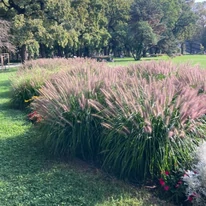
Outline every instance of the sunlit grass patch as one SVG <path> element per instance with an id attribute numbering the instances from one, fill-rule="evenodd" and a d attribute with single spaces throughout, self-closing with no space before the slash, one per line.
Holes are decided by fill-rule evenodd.
<path id="1" fill-rule="evenodd" d="M 114 62 L 107 63 L 112 66 L 126 66 L 132 64 L 136 64 L 140 63 L 144 61 L 155 61 L 164 60 L 168 61 L 168 60 L 178 64 L 185 63 L 189 63 L 193 65 L 198 65 L 202 68 L 206 68 L 206 55 L 181 55 L 183 56 L 179 56 L 171 58 L 167 56 L 154 57 L 150 57 L 142 58 L 141 61 L 135 61 L 134 58 L 114 58 Z"/>

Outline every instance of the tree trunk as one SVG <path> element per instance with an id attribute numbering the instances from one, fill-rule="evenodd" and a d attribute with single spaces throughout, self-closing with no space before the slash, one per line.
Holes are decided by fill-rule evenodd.
<path id="1" fill-rule="evenodd" d="M 114 57 L 118 57 L 118 54 L 115 47 L 113 47 L 113 51 Z"/>
<path id="2" fill-rule="evenodd" d="M 58 49 L 57 47 L 58 51 L 58 57 L 63 57 L 63 48 L 62 47 L 58 45 Z"/>
<path id="3" fill-rule="evenodd" d="M 40 44 L 40 53 L 42 58 L 46 58 L 46 56 L 45 45 L 44 44 Z"/>
<path id="4" fill-rule="evenodd" d="M 190 54 L 194 53 L 193 52 L 192 46 L 192 42 L 189 42 L 190 50 Z"/>
<path id="5" fill-rule="evenodd" d="M 141 43 L 139 46 L 138 44 L 138 47 L 136 49 L 136 54 L 135 61 L 137 61 L 141 59 L 142 55 L 143 47 Z"/>
<path id="6" fill-rule="evenodd" d="M 27 54 L 26 56 L 26 45 L 25 44 L 23 45 L 22 46 L 20 50 L 21 60 L 22 64 L 23 63 L 25 62 Z"/>
<path id="7" fill-rule="evenodd" d="M 125 56 L 127 57 L 131 57 L 131 51 L 129 47 L 127 46 L 125 46 Z"/>
<path id="8" fill-rule="evenodd" d="M 84 57 L 90 57 L 90 52 L 89 47 L 85 46 L 84 49 Z"/>
<path id="9" fill-rule="evenodd" d="M 181 44 L 181 54 L 183 55 L 184 54 L 185 46 L 184 42 L 182 43 Z"/>
<path id="10" fill-rule="evenodd" d="M 147 57 L 146 56 L 147 51 L 144 47 L 143 52 L 143 57 Z"/>
<path id="11" fill-rule="evenodd" d="M 159 53 L 159 49 L 157 45 L 155 48 L 155 54 Z"/>
<path id="12" fill-rule="evenodd" d="M 107 56 L 108 54 L 108 52 L 107 47 L 104 47 L 104 55 Z"/>

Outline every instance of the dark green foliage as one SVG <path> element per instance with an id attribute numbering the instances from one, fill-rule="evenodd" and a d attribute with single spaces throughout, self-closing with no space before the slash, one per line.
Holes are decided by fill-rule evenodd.
<path id="1" fill-rule="evenodd" d="M 38 90 L 40 87 L 35 88 L 27 82 L 27 83 L 19 85 L 17 90 L 13 88 L 13 90 L 11 92 L 11 97 L 12 97 L 10 102 L 12 107 L 18 109 L 24 109 L 29 106 L 30 102 L 31 102 L 33 97 L 39 95 Z"/>
<path id="2" fill-rule="evenodd" d="M 70 111 L 66 112 L 62 112 L 62 121 L 57 117 L 57 121 L 52 121 L 54 122 L 48 124 L 49 120 L 43 121 L 41 125 L 40 124 L 40 129 L 44 138 L 46 137 L 45 142 L 49 151 L 56 155 L 61 156 L 66 156 L 70 158 L 73 157 L 79 157 L 85 160 L 91 160 L 93 161 L 98 159 L 99 149 L 99 141 L 101 133 L 102 128 L 100 122 L 97 118 L 93 117 L 91 113 L 91 108 L 84 108 L 84 110 L 81 109 L 76 97 L 71 97 L 67 99 L 71 105 Z M 52 111 L 52 105 L 48 105 Z"/>
<path id="3" fill-rule="evenodd" d="M 37 68 L 35 69 L 37 70 L 19 70 L 16 75 L 11 78 L 12 89 L 11 90 L 11 106 L 18 109 L 25 109 L 33 100 L 33 98 L 37 97 L 39 94 L 38 90 L 39 90 L 49 76 L 49 71 L 44 70 Z"/>
<path id="4" fill-rule="evenodd" d="M 190 131 L 191 134 L 186 134 L 188 128 L 190 123 L 181 122 L 183 114 L 182 107 L 178 108 L 176 94 L 171 93 L 173 85 L 167 85 L 164 80 L 162 84 L 166 87 L 162 94 L 158 94 L 158 91 L 161 90 L 158 84 L 154 82 L 146 83 L 143 82 L 134 84 L 134 81 L 131 88 L 123 85 L 118 86 L 116 91 L 114 90 L 102 91 L 105 95 L 106 106 L 100 106 L 96 103 L 98 110 L 103 121 L 102 124 L 106 129 L 101 142 L 101 146 L 104 160 L 103 167 L 121 177 L 138 180 L 138 181 L 156 177 L 163 170 L 176 170 L 181 167 L 187 167 L 192 158 L 191 153 L 195 148 L 197 144 L 197 141 L 194 134 Z M 178 98 L 180 102 L 186 97 L 179 95 Z M 169 92 L 172 96 L 168 97 Z M 188 105 L 190 100 L 188 98 Z M 167 100 L 163 98 L 168 98 Z"/>
<path id="5" fill-rule="evenodd" d="M 22 62 L 25 62 L 26 58 L 33 59 L 40 57 L 71 57 L 75 56 L 82 57 L 90 57 L 98 55 L 112 55 L 116 56 L 125 55 L 129 56 L 133 54 L 136 60 L 139 60 L 142 56 L 146 56 L 148 52 L 152 54 L 161 53 L 171 54 L 177 50 L 178 43 L 182 43 L 191 38 L 195 31 L 195 25 L 197 18 L 192 10 L 191 5 L 185 1 L 179 0 L 106 0 L 102 1 L 92 0 L 78 1 L 66 0 L 56 1 L 52 0 L 48 1 L 41 1 L 35 0 L 31 2 L 27 0 L 17 1 L 12 0 L 8 1 L 2 0 L 0 3 L 1 16 L 10 22 L 12 26 L 11 32 L 13 36 L 12 42 L 19 50 L 18 52 L 21 56 Z"/>

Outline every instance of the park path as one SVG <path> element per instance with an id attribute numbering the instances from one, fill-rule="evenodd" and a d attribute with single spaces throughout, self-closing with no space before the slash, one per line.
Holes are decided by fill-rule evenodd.
<path id="1" fill-rule="evenodd" d="M 0 66 L 0 70 L 6 70 L 10 68 L 16 68 L 22 66 L 22 64 L 20 63 L 12 63 L 8 65 L 6 65 L 2 68 L 1 64 Z"/>

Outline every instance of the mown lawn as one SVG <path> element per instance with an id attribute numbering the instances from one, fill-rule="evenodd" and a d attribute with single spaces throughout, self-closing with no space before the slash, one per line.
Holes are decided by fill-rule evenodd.
<path id="1" fill-rule="evenodd" d="M 127 65 L 133 63 L 138 63 L 143 61 L 160 60 L 171 60 L 172 62 L 179 63 L 190 63 L 194 65 L 200 65 L 200 67 L 205 68 L 206 68 L 206 55 L 182 55 L 184 56 L 179 56 L 172 58 L 171 58 L 167 56 L 158 57 L 142 58 L 141 61 L 136 61 L 132 58 L 116 58 L 115 57 L 114 62 L 108 63 L 112 66 L 123 65 L 121 66 Z"/>
<path id="2" fill-rule="evenodd" d="M 6 71 L 0 71 L 0 165 L 0 205 L 5 206 L 41 206 L 45 205 L 52 206 L 68 205 L 75 206 L 104 206 L 109 205 L 113 206 L 140 205 L 169 205 L 154 197 L 144 189 L 135 188 L 127 184 L 117 180 L 103 173 L 99 170 L 78 160 L 65 162 L 52 158 L 44 151 L 44 147 L 38 142 L 38 134 L 32 124 L 27 121 L 26 114 L 21 111 L 15 110 L 9 108 L 9 91 L 10 89 L 9 78 L 15 71 L 15 69 L 10 69 Z"/>

